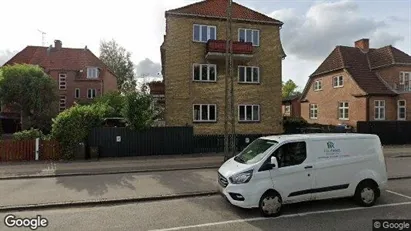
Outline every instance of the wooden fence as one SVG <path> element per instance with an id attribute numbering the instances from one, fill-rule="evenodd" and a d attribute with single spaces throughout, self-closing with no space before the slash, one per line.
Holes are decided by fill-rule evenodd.
<path id="1" fill-rule="evenodd" d="M 28 161 L 32 161 L 36 160 L 36 140 L 0 140 L 0 162 Z M 62 155 L 60 146 L 58 142 L 54 140 L 40 140 L 38 150 L 39 151 L 38 160 L 60 160 Z"/>

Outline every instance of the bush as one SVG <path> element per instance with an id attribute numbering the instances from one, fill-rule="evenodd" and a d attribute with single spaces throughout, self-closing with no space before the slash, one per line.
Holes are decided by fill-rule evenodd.
<path id="1" fill-rule="evenodd" d="M 54 139 L 58 140 L 62 147 L 63 154 L 65 159 L 71 159 L 74 157 L 76 149 L 80 143 L 84 143 L 86 139 L 92 128 L 96 127 L 101 125 L 103 118 L 113 113 L 113 109 L 106 104 L 98 103 L 91 105 L 77 105 L 66 110 L 61 113 L 53 120 L 51 136 Z"/>
<path id="2" fill-rule="evenodd" d="M 16 140 L 29 140 L 38 138 L 42 138 L 41 139 L 45 137 L 40 129 L 35 129 L 31 128 L 30 130 L 25 130 L 18 132 L 14 133 L 13 135 L 13 139 Z"/>
<path id="3" fill-rule="evenodd" d="M 304 126 L 308 125 L 308 122 L 304 119 L 301 117 L 285 117 L 284 120 L 284 126 Z"/>

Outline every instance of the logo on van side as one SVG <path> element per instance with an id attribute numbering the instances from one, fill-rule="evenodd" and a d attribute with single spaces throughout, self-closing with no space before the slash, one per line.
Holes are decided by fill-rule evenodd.
<path id="1" fill-rule="evenodd" d="M 338 148 L 335 148 L 335 146 L 333 142 L 330 141 L 326 143 L 327 147 L 328 148 L 324 149 L 324 151 L 327 155 L 331 154 L 335 154 L 340 152 L 342 151 Z"/>

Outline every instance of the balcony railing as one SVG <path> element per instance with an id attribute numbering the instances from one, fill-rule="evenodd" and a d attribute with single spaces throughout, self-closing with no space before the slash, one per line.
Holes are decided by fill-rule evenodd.
<path id="1" fill-rule="evenodd" d="M 253 46 L 251 42 L 245 42 L 233 41 L 232 47 L 233 53 L 234 54 L 252 55 L 253 53 Z M 207 43 L 207 53 L 211 52 L 216 53 L 225 53 L 226 51 L 226 40 L 209 40 Z"/>

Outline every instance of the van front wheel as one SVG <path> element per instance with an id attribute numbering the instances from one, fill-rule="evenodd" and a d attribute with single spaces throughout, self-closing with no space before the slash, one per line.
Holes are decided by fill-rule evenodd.
<path id="1" fill-rule="evenodd" d="M 259 208 L 262 215 L 266 217 L 272 217 L 279 216 L 282 210 L 282 200 L 279 194 L 275 192 L 271 191 L 269 191 L 264 194 L 261 198 L 259 204 Z"/>
<path id="2" fill-rule="evenodd" d="M 354 198 L 357 202 L 359 205 L 367 207 L 373 206 L 376 202 L 377 198 L 377 187 L 372 183 L 368 181 L 367 181 L 360 183 L 357 188 L 356 191 Z"/>

